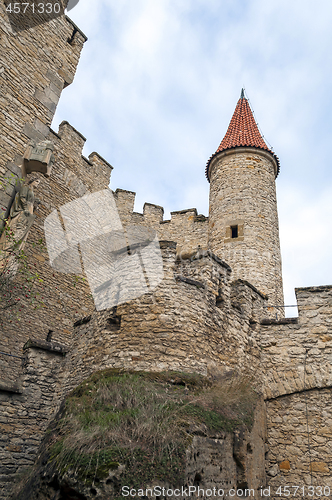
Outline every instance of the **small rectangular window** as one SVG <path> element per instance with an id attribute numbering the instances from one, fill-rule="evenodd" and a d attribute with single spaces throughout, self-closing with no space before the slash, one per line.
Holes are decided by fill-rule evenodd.
<path id="1" fill-rule="evenodd" d="M 237 238 L 238 238 L 238 225 L 234 225 L 236 226 L 231 226 L 231 237 L 232 239 Z"/>

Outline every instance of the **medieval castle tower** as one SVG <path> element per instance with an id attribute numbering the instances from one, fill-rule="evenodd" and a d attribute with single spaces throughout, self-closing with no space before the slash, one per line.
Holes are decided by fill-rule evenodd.
<path id="1" fill-rule="evenodd" d="M 281 262 L 275 180 L 279 172 L 279 159 L 266 145 L 259 131 L 243 89 L 225 136 L 215 154 L 209 159 L 206 169 L 206 175 L 210 183 L 209 224 L 209 248 L 232 267 L 234 278 L 241 278 L 250 282 L 269 297 L 271 305 L 283 305 L 283 296 Z"/>
<path id="2" fill-rule="evenodd" d="M 281 263 L 275 181 L 279 171 L 279 160 L 261 136 L 243 91 L 225 136 L 206 166 L 206 173 L 210 186 L 210 210 L 208 218 L 193 209 L 172 212 L 170 220 L 164 220 L 162 206 L 146 202 L 142 213 L 134 212 L 135 193 L 124 189 L 110 190 L 108 186 L 113 167 L 95 151 L 86 158 L 81 154 L 86 138 L 67 122 L 61 122 L 58 132 L 52 129 L 51 124 L 61 93 L 73 81 L 82 48 L 87 38 L 67 16 L 62 15 L 24 30 L 13 29 L 6 12 L 8 0 L 0 0 L 0 126 L 0 206 L 2 220 L 7 219 L 15 234 L 17 220 L 29 220 L 23 239 L 29 267 L 38 269 L 39 309 L 22 299 L 22 313 L 14 318 L 4 307 L 1 312 L 0 367 L 0 499 L 8 499 L 20 473 L 35 462 L 41 440 L 67 394 L 91 373 L 106 368 L 151 371 L 173 370 L 211 376 L 249 375 L 256 379 L 262 398 L 255 426 L 255 437 L 247 446 L 241 472 L 230 452 L 231 478 L 220 472 L 214 484 L 243 481 L 254 489 L 265 483 L 275 488 L 289 484 L 332 487 L 332 398 L 332 286 L 325 286 L 296 289 L 299 318 L 284 318 Z M 114 202 L 124 243 L 113 250 L 126 285 L 133 282 L 131 263 L 140 262 L 143 294 L 118 301 L 115 306 L 96 309 L 82 271 L 77 278 L 59 267 L 51 267 L 45 239 L 45 221 L 57 218 L 62 206 L 73 207 L 84 197 L 99 201 L 101 192 Z M 151 259 L 146 259 L 146 240 L 153 245 L 156 266 L 150 271 Z M 217 445 L 210 453 L 224 453 L 222 445 Z M 154 272 L 162 267 L 162 276 L 158 281 Z M 65 217 L 57 227 L 66 231 Z M 117 282 L 119 297 L 125 288 Z M 23 186 L 33 179 L 40 182 Z"/>

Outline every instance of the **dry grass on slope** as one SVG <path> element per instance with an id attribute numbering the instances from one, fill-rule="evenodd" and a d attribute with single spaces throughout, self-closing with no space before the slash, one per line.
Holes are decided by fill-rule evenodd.
<path id="1" fill-rule="evenodd" d="M 195 374 L 171 373 L 120 372 L 115 369 L 96 373 L 74 390 L 66 403 L 66 409 L 57 427 L 57 442 L 52 446 L 51 459 L 56 461 L 58 468 L 64 473 L 71 469 L 85 481 L 94 482 L 96 478 L 107 475 L 110 468 L 125 464 L 127 478 L 130 484 L 146 484 L 152 479 L 156 478 L 171 482 L 183 475 L 185 463 L 185 450 L 198 428 L 201 433 L 210 435 L 233 430 L 237 427 L 243 425 L 250 427 L 255 403 L 257 397 L 248 380 L 234 380 L 212 383 L 203 377 Z"/>
<path id="2" fill-rule="evenodd" d="M 186 452 L 195 434 L 216 438 L 243 426 L 251 428 L 257 397 L 249 380 L 235 378 L 211 381 L 199 375 L 173 372 L 158 373 L 136 372 L 124 372 L 117 370 L 106 370 L 94 374 L 77 387 L 68 397 L 57 417 L 51 425 L 42 445 L 39 461 L 18 498 L 22 500 L 37 498 L 34 492 L 40 492 L 39 498 L 49 498 L 49 490 L 56 481 L 56 489 L 76 491 L 72 497 L 67 495 L 63 498 L 90 498 L 90 493 L 111 488 L 113 499 L 122 498 L 120 492 L 122 484 L 137 488 L 153 483 L 179 485 L 184 484 L 186 463 Z"/>

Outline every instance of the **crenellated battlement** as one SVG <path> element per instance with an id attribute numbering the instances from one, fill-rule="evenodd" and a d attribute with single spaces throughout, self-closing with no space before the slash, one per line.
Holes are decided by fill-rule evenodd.
<path id="1" fill-rule="evenodd" d="M 208 246 L 208 218 L 203 215 L 198 215 L 196 207 L 194 208 L 171 212 L 171 219 L 167 220 L 163 220 L 164 212 L 163 207 L 150 203 L 145 203 L 143 209 L 143 213 L 134 212 L 135 197 L 137 193 L 122 189 L 116 189 L 114 196 L 121 221 L 124 226 L 133 225 L 141 225 L 153 228 L 157 233 L 159 240 L 169 240 L 177 242 L 177 252 L 183 254 L 195 252 L 199 249 L 207 250 Z"/>
<path id="2" fill-rule="evenodd" d="M 102 156 L 95 152 L 91 153 L 88 158 L 84 157 L 82 153 L 86 138 L 67 121 L 63 121 L 59 126 L 58 134 L 51 130 L 47 138 L 52 141 L 55 147 L 54 151 L 55 161 L 55 169 L 60 171 L 62 164 L 62 172 L 67 186 L 72 188 L 76 195 L 82 196 L 88 191 L 93 192 L 104 189 L 108 187 L 111 173 L 113 168 Z"/>
<path id="3" fill-rule="evenodd" d="M 116 203 L 117 208 L 122 224 L 126 226 L 131 224 L 132 219 L 136 193 L 134 192 L 118 188 L 115 192 L 114 196 Z"/>

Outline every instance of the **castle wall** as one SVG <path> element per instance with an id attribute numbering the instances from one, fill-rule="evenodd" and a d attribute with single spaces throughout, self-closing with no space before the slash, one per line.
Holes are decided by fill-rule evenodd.
<path id="1" fill-rule="evenodd" d="M 140 225 L 154 229 L 156 232 L 159 240 L 174 241 L 177 243 L 177 253 L 186 256 L 195 253 L 199 248 L 205 251 L 208 247 L 208 218 L 203 215 L 198 215 L 195 208 L 171 212 L 171 220 L 163 220 L 164 209 L 161 206 L 145 202 L 142 213 L 133 212 L 136 193 L 118 188 L 114 193 L 115 200 L 121 221 L 124 227 L 131 225 Z"/>
<path id="2" fill-rule="evenodd" d="M 265 393 L 267 398 L 268 458 L 269 484 L 274 488 L 288 484 L 301 486 L 306 485 L 329 486 L 332 492 L 331 476 L 332 464 L 331 457 L 332 435 L 332 336 L 331 332 L 332 320 L 332 286 L 323 286 L 296 289 L 299 312 L 298 321 L 285 319 L 280 321 L 267 320 L 263 321 L 258 342 L 261 348 L 261 363 L 264 368 L 264 377 Z"/>
<path id="3" fill-rule="evenodd" d="M 152 292 L 108 310 L 95 313 L 78 321 L 74 330 L 72 346 L 69 350 L 63 346 L 49 342 L 33 341 L 26 346 L 27 359 L 23 372 L 21 384 L 0 384 L 0 402 L 2 409 L 0 452 L 3 464 L 0 480 L 3 484 L 2 498 L 7 498 L 11 477 L 33 462 L 44 431 L 66 394 L 92 372 L 110 367 L 150 371 L 173 370 L 196 372 L 211 376 L 243 374 L 246 378 L 251 375 L 266 397 L 267 432 L 266 463 L 268 482 L 272 492 L 287 485 L 332 487 L 331 482 L 331 371 L 332 337 L 330 333 L 332 318 L 332 286 L 297 289 L 299 319 L 282 319 L 278 321 L 265 317 L 264 297 L 250 284 L 240 280 L 232 282 L 230 268 L 207 251 L 189 259 L 177 258 L 175 243 L 161 242 L 164 267 L 164 280 Z M 245 463 L 243 481 L 251 477 L 252 484 L 264 483 L 260 463 L 265 436 L 263 431 L 257 437 L 257 456 L 239 448 L 239 456 Z M 242 478 L 240 467 L 231 477 Z M 214 460 L 211 454 L 207 459 L 213 466 Z"/>
<path id="4" fill-rule="evenodd" d="M 21 379 L 14 384 L 0 383 L 0 499 L 8 499 L 12 493 L 12 489 L 22 473 L 28 468 L 33 466 L 41 440 L 51 419 L 55 414 L 58 408 L 57 404 L 59 400 L 54 398 L 58 394 L 61 381 L 61 369 L 64 351 L 62 347 L 55 344 L 45 343 L 30 343 L 30 347 L 26 349 L 24 359 L 24 366 L 22 370 Z"/>
<path id="5" fill-rule="evenodd" d="M 0 219 L 8 212 L 17 179 L 22 177 L 22 158 L 30 139 L 38 141 L 49 139 L 54 145 L 55 164 L 48 179 L 39 172 L 28 177 L 41 179 L 35 194 L 40 201 L 26 247 L 29 266 L 38 272 L 40 281 L 35 306 L 23 301 L 20 317 L 3 314 L 1 351 L 18 357 L 0 355 L 0 499 L 8 498 L 14 477 L 34 462 L 41 438 L 66 393 L 94 371 L 110 367 L 150 371 L 175 370 L 199 373 L 210 376 L 242 374 L 255 376 L 267 400 L 268 468 L 269 484 L 274 490 L 287 484 L 302 486 L 311 484 L 331 488 L 332 404 L 332 286 L 296 289 L 300 318 L 279 320 L 264 319 L 267 293 L 270 305 L 283 304 L 281 265 L 275 185 L 275 164 L 270 154 L 253 148 L 239 148 L 219 154 L 211 160 L 210 173 L 211 183 L 209 220 L 194 209 L 172 212 L 170 220 L 163 220 L 163 208 L 146 202 L 142 214 L 134 212 L 135 193 L 119 189 L 113 193 L 123 227 L 136 226 L 153 229 L 161 243 L 164 279 L 155 289 L 104 311 L 97 313 L 84 278 L 58 272 L 50 267 L 44 237 L 44 221 L 49 214 L 63 205 L 81 197 L 107 188 L 112 168 L 97 152 L 86 158 L 81 154 L 86 139 L 67 122 L 62 122 L 57 133 L 49 128 L 62 90 L 73 81 L 80 54 L 86 37 L 66 16 L 15 34 L 11 32 L 2 1 L 0 5 L 1 64 L 0 69 L 0 179 L 9 180 L 4 190 L 0 188 Z M 246 466 L 253 476 L 262 477 L 260 468 L 255 469 L 255 459 L 247 457 Z M 231 226 L 238 226 L 238 235 L 232 239 Z M 22 347 L 31 336 L 38 339 L 26 345 L 23 354 Z M 260 437 L 259 457 L 262 453 L 263 433 Z M 232 461 L 232 477 L 236 477 L 235 465 Z"/>
<path id="6" fill-rule="evenodd" d="M 38 274 L 41 282 L 35 284 L 36 298 L 34 303 L 22 301 L 21 311 L 17 317 L 9 309 L 4 316 L 1 351 L 20 356 L 22 352 L 22 346 L 31 336 L 45 340 L 48 333 L 52 329 L 52 340 L 69 345 L 74 322 L 76 318 L 86 315 L 94 310 L 94 304 L 90 295 L 90 291 L 82 275 L 77 278 L 74 274 L 66 274 L 57 271 L 50 266 L 44 233 L 44 221 L 49 214 L 63 205 L 78 198 L 90 192 L 98 191 L 108 187 L 112 167 L 96 153 L 92 153 L 88 159 L 82 156 L 82 149 L 86 139 L 68 123 L 64 122 L 60 125 L 58 134 L 51 130 L 47 137 L 54 143 L 55 162 L 49 179 L 40 173 L 33 172 L 30 176 L 41 180 L 35 194 L 41 202 L 35 212 L 37 216 L 29 234 L 28 243 L 25 248 L 28 258 L 28 263 Z M 1 359 L 0 370 L 0 380 L 13 381 L 17 378 L 17 362 L 12 358 L 0 355 Z"/>
<path id="7" fill-rule="evenodd" d="M 197 251 L 198 248 L 204 250 L 208 249 L 208 218 L 202 215 L 198 215 L 196 209 L 189 209 L 187 210 L 171 212 L 171 219 L 168 221 L 164 221 L 160 226 L 158 235 L 159 234 L 160 239 L 171 240 L 177 242 L 177 254 L 185 256 L 189 255 L 193 252 Z"/>
<path id="8" fill-rule="evenodd" d="M 295 290 L 298 303 L 299 319 L 285 319 L 280 322 L 272 320 L 262 321 L 259 343 L 262 350 L 262 362 L 264 366 L 265 388 L 266 397 L 270 399 L 282 395 L 294 393 L 306 389 L 322 388 L 332 386 L 332 335 L 331 331 L 332 319 L 332 286 L 300 288 Z M 304 368 L 305 364 L 307 368 L 304 381 Z"/>
<path id="9" fill-rule="evenodd" d="M 73 81 L 80 54 L 86 37 L 70 20 L 67 16 L 62 16 L 44 24 L 17 33 L 13 33 L 5 11 L 5 4 L 1 1 L 0 10 L 1 63 L 0 68 L 0 103 L 1 107 L 0 118 L 0 178 L 7 178 L 11 180 L 5 191 L 0 190 L 0 218 L 5 214 L 12 195 L 12 187 L 15 183 L 15 179 L 22 177 L 21 169 L 22 157 L 30 139 L 43 140 L 48 133 L 62 89 Z"/>
<path id="10" fill-rule="evenodd" d="M 330 387 L 325 389 L 314 389 L 304 392 L 284 396 L 267 402 L 268 447 L 268 482 L 274 492 L 281 486 L 289 485 L 305 487 L 304 496 L 302 490 L 298 490 L 297 498 L 310 497 L 330 497 L 332 490 L 332 459 L 331 455 L 332 439 L 332 391 Z M 309 485 L 316 487 L 322 486 L 323 490 L 319 496 L 319 489 L 314 490 L 315 495 L 310 494 Z M 293 497 L 295 489 L 291 489 Z M 327 493 L 329 487 L 331 492 Z"/>
<path id="11" fill-rule="evenodd" d="M 210 171 L 210 185 L 209 248 L 232 267 L 235 279 L 246 279 L 269 297 L 269 305 L 283 305 L 283 298 L 280 249 L 275 181 L 276 167 L 274 159 L 270 154 L 254 148 L 238 148 L 218 154 L 211 162 Z M 238 226 L 238 237 L 232 239 L 231 226 Z"/>
<path id="12" fill-rule="evenodd" d="M 92 306 L 86 287 L 81 286 L 79 290 L 74 276 L 61 275 L 50 268 L 45 243 L 38 243 L 44 236 L 43 225 L 45 217 L 54 209 L 88 192 L 107 187 L 109 182 L 110 166 L 94 152 L 89 159 L 82 158 L 82 149 L 85 139 L 66 122 L 61 123 L 58 136 L 50 127 L 62 90 L 73 81 L 81 51 L 86 37 L 67 16 L 62 16 L 44 24 L 16 33 L 12 32 L 5 10 L 5 5 L 2 1 L 0 8 L 1 63 L 0 68 L 0 180 L 4 183 L 0 193 L 0 217 L 7 216 L 17 182 L 23 175 L 21 168 L 23 155 L 31 139 L 38 141 L 49 139 L 55 144 L 55 163 L 50 178 L 45 178 L 42 174 L 32 173 L 27 178 L 38 177 L 41 182 L 36 193 L 41 202 L 36 213 L 37 217 L 30 232 L 26 248 L 29 266 L 38 273 L 41 281 L 36 289 L 38 293 L 34 304 L 22 302 L 21 310 L 14 314 L 9 310 L 3 314 L 1 351 L 21 356 L 22 346 L 33 331 L 36 336 L 44 339 L 49 331 L 53 329 L 53 337 L 68 343 L 74 316 L 88 311 Z M 15 381 L 18 372 L 17 359 L 1 355 L 0 380 Z"/>
<path id="13" fill-rule="evenodd" d="M 164 267 L 164 279 L 153 291 L 113 309 L 94 313 L 76 327 L 71 350 L 66 359 L 66 377 L 68 381 L 67 390 L 75 386 L 94 371 L 110 367 L 127 369 L 152 371 L 173 370 L 196 372 L 206 375 L 222 374 L 226 372 L 253 372 L 258 361 L 259 352 L 254 337 L 257 322 L 263 311 L 264 298 L 252 287 L 243 282 L 230 283 L 230 268 L 208 253 L 202 254 L 199 258 L 177 260 L 175 244 L 171 242 L 161 242 Z"/>

